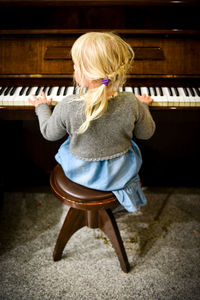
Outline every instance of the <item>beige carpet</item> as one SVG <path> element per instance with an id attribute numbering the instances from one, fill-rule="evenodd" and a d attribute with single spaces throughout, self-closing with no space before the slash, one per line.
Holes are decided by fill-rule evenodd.
<path id="1" fill-rule="evenodd" d="M 4 204 L 1 211 L 0 233 L 1 237 L 0 262 L 0 299 L 18 300 L 41 300 L 50 299 L 77 300 L 81 299 L 88 300 L 102 299 L 115 300 L 198 300 L 200 296 L 200 189 L 164 188 L 147 188 L 145 192 L 149 204 L 136 213 L 130 213 L 122 211 L 115 214 L 131 267 L 131 271 L 127 274 L 121 270 L 118 259 L 108 239 L 97 229 L 81 228 L 69 241 L 64 251 L 62 260 L 53 263 L 52 257 L 53 249 L 63 220 L 68 210 L 49 192 L 25 192 L 5 193 Z"/>

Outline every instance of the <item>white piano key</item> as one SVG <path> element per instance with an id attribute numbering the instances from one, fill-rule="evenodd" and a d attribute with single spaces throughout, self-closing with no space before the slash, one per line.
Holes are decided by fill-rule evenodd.
<path id="1" fill-rule="evenodd" d="M 12 95 L 10 95 L 10 93 L 6 96 L 5 97 L 5 104 L 9 106 L 14 106 L 14 101 L 17 89 L 16 89 L 14 94 Z"/>
<path id="2" fill-rule="evenodd" d="M 200 106 L 200 96 L 198 96 L 197 91 L 193 88 L 195 94 L 193 102 L 195 103 L 195 106 Z"/>
<path id="3" fill-rule="evenodd" d="M 21 89 L 22 91 L 22 86 L 20 87 L 18 87 L 15 92 L 13 100 L 13 105 L 16 106 L 21 106 L 25 105 L 24 103 L 25 91 L 22 96 L 21 94 L 20 96 Z"/>
<path id="4" fill-rule="evenodd" d="M 147 87 L 141 87 L 141 91 L 142 95 L 144 94 L 148 96 L 148 91 Z"/>
<path id="5" fill-rule="evenodd" d="M 180 95 L 178 101 L 179 99 L 179 106 L 190 106 L 191 104 L 190 97 L 185 95 L 184 91 L 182 87 L 178 87 L 178 90 Z"/>
<path id="6" fill-rule="evenodd" d="M 74 91 L 74 87 L 73 86 L 69 86 L 67 89 L 67 96 L 72 95 L 73 95 Z"/>
<path id="7" fill-rule="evenodd" d="M 151 97 L 153 100 L 152 104 L 150 105 L 155 106 L 163 106 L 167 105 L 168 101 L 167 97 L 166 96 L 164 88 L 162 88 L 163 94 L 163 96 L 160 95 L 159 89 L 158 87 L 154 88 L 156 89 L 156 92 L 157 96 L 154 95 L 154 91 L 152 87 L 150 87 Z"/>
<path id="8" fill-rule="evenodd" d="M 194 92 L 194 96 L 188 87 L 189 96 L 191 105 L 192 106 L 196 106 L 196 103 L 200 102 L 199 101 L 196 91 L 193 89 L 191 90 Z"/>
<path id="9" fill-rule="evenodd" d="M 80 87 L 78 86 L 76 86 L 74 90 L 75 95 L 79 95 L 80 93 Z"/>
<path id="10" fill-rule="evenodd" d="M 149 87 L 152 99 L 154 97 L 155 97 L 153 89 L 153 87 Z"/>
<path id="11" fill-rule="evenodd" d="M 163 88 L 162 90 L 163 94 L 162 96 L 158 87 L 156 87 L 157 96 L 156 97 L 154 95 L 153 98 L 155 97 L 156 99 L 156 101 L 160 102 L 159 101 L 163 103 L 167 102 L 167 98 L 163 91 Z"/>
<path id="12" fill-rule="evenodd" d="M 53 99 L 52 104 L 52 105 L 56 105 L 57 103 L 61 101 L 67 96 L 72 95 L 74 91 L 74 87 L 73 86 L 67 87 L 67 93 L 68 94 L 64 95 L 65 87 L 61 87 L 60 91 L 60 95 L 57 95 L 57 94 L 59 87 L 60 86 L 57 86 L 52 88 L 51 95 L 48 97 Z"/>
<path id="13" fill-rule="evenodd" d="M 15 94 L 11 95 L 10 94 L 9 92 L 7 95 L 4 95 L 3 93 L 2 100 L 2 104 L 5 106 L 13 106 L 14 104 L 13 100 L 14 101 Z"/>
<path id="14" fill-rule="evenodd" d="M 138 96 L 136 95 L 141 95 L 140 88 L 138 87 L 134 87 L 135 95 Z"/>
<path id="15" fill-rule="evenodd" d="M 173 107 L 177 101 L 176 97 L 177 98 L 175 91 L 172 87 L 163 87 L 162 89 L 164 96 L 163 95 L 164 99 L 163 97 L 164 107 L 165 105 L 168 106 Z M 170 94 L 170 90 L 171 92 L 173 94 Z"/>
<path id="16" fill-rule="evenodd" d="M 31 102 L 30 104 L 28 100 L 29 98 L 32 99 L 33 98 L 32 95 L 35 95 L 36 92 L 38 87 L 37 86 L 33 86 L 35 87 L 32 87 L 29 95 L 25 95 L 23 101 L 24 101 L 24 105 L 27 106 L 32 106 Z M 26 90 L 27 92 L 27 89 Z"/>
<path id="17" fill-rule="evenodd" d="M 158 103 L 160 106 L 164 106 L 167 102 L 167 98 L 165 94 L 164 93 L 163 91 L 163 96 L 160 95 L 159 89 L 157 86 L 156 91 L 156 95 L 157 93 L 156 97 L 153 93 L 151 96 L 151 97 L 153 100 L 153 104 L 157 105 Z"/>
<path id="18" fill-rule="evenodd" d="M 200 97 L 195 90 L 196 96 L 195 95 L 196 99 L 196 105 L 194 106 L 200 106 Z M 200 91 L 200 87 L 198 87 L 199 92 Z"/>
<path id="19" fill-rule="evenodd" d="M 181 105 L 181 97 L 179 92 L 178 90 L 179 96 L 176 95 L 176 92 L 174 88 L 172 86 L 171 89 L 173 94 L 172 97 L 169 93 L 169 92 L 168 90 L 169 97 L 168 95 L 169 99 L 169 106 L 173 106 L 176 107 Z"/>
<path id="20" fill-rule="evenodd" d="M 173 95 L 171 96 L 169 92 L 168 87 L 163 87 L 163 91 L 166 98 L 166 100 L 168 104 L 166 105 L 170 106 L 174 106 L 175 96 Z"/>
<path id="21" fill-rule="evenodd" d="M 56 86 L 52 88 L 52 90 L 51 95 L 46 99 L 51 98 L 52 98 L 52 105 L 56 105 L 60 100 L 60 96 L 57 95 L 57 94 L 59 87 L 60 86 Z"/>
<path id="22" fill-rule="evenodd" d="M 57 96 L 59 100 L 60 102 L 61 100 L 64 96 L 64 91 L 65 87 L 64 86 L 60 86 L 57 91 Z"/>
<path id="23" fill-rule="evenodd" d="M 125 91 L 128 92 L 134 93 L 133 92 L 133 88 L 129 86 L 127 87 L 125 87 Z"/>
<path id="24" fill-rule="evenodd" d="M 3 106 L 5 102 L 6 104 L 5 100 L 6 101 L 5 97 L 6 99 L 6 96 L 4 96 L 4 93 L 7 87 L 2 87 L 1 95 L 0 96 L 0 100 Z"/>
<path id="25" fill-rule="evenodd" d="M 88 88 L 87 87 L 83 87 L 82 89 L 82 93 L 85 94 L 87 93 Z"/>
<path id="26" fill-rule="evenodd" d="M 28 89 L 28 87 L 25 88 L 27 89 L 25 89 L 23 94 L 21 95 L 20 96 L 20 92 L 22 88 L 23 87 L 18 87 L 15 92 L 13 100 L 13 105 L 18 106 L 31 106 L 31 105 L 28 100 L 32 96 L 30 95 L 35 94 L 37 87 L 33 87 L 32 86 L 31 91 L 29 95 L 26 95 L 26 93 Z"/>

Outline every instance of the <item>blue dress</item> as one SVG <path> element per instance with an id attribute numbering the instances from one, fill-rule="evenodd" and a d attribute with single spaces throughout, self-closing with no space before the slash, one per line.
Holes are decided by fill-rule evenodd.
<path id="1" fill-rule="evenodd" d="M 120 203 L 127 211 L 132 212 L 136 211 L 138 207 L 146 204 L 146 199 L 140 186 L 138 173 L 142 163 L 141 153 L 137 145 L 132 140 L 132 148 L 124 154 L 118 157 L 101 161 L 87 161 L 74 157 L 69 151 L 70 138 L 68 138 L 60 147 L 55 157 L 57 161 L 62 167 L 66 176 L 72 181 L 89 188 L 105 191 L 112 191 Z"/>

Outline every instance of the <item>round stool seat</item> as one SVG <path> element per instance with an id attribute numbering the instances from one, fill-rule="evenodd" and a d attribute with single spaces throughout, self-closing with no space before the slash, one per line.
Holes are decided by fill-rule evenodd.
<path id="1" fill-rule="evenodd" d="M 68 241 L 75 232 L 85 226 L 92 228 L 99 228 L 108 236 L 119 259 L 121 267 L 124 272 L 129 272 L 130 267 L 125 249 L 120 234 L 117 224 L 110 208 L 115 206 L 119 203 L 112 192 L 104 192 L 87 188 L 73 182 L 67 178 L 61 166 L 57 165 L 51 173 L 50 182 L 51 187 L 56 197 L 69 207 L 66 217 L 59 234 L 54 250 L 53 257 L 54 261 L 60 260 L 65 246 Z"/>
<path id="2" fill-rule="evenodd" d="M 69 206 L 81 209 L 91 209 L 110 208 L 115 206 L 119 203 L 116 198 L 112 192 L 107 192 L 91 189 L 88 188 L 73 182 L 68 178 L 66 176 L 61 166 L 57 165 L 51 173 L 50 182 L 52 188 L 57 197 L 64 203 Z"/>

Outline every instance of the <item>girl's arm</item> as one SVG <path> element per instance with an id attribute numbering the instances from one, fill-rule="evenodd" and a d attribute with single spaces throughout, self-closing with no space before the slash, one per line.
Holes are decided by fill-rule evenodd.
<path id="1" fill-rule="evenodd" d="M 49 100 L 48 101 L 44 92 L 43 91 L 41 96 L 37 97 L 34 95 L 32 95 L 32 99 L 29 98 L 28 100 L 35 108 L 36 115 L 38 116 L 39 124 L 41 133 L 45 139 L 49 140 L 50 141 L 55 141 L 60 139 L 66 135 L 67 133 L 66 129 L 66 125 L 62 120 L 62 109 L 61 105 L 57 104 L 54 109 L 52 114 L 52 111 L 49 105 L 52 101 L 52 99 Z"/>
<path id="2" fill-rule="evenodd" d="M 152 103 L 153 101 L 153 99 L 151 97 L 144 94 L 142 96 L 138 95 L 137 96 L 138 100 L 139 98 L 138 105 L 138 111 L 137 122 L 135 123 L 134 134 L 138 139 L 147 139 L 151 138 L 155 131 L 156 126 L 154 121 L 149 110 L 149 109 L 148 105 Z"/>

